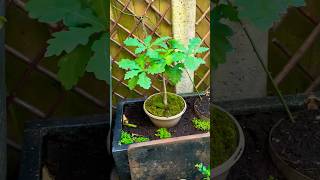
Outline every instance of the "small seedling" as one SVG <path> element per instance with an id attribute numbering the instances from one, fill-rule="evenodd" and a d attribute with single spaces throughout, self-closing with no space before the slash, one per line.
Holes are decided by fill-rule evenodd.
<path id="1" fill-rule="evenodd" d="M 193 126 L 197 129 L 203 131 L 210 131 L 210 121 L 201 119 L 194 118 L 192 121 L 193 122 Z"/>
<path id="2" fill-rule="evenodd" d="M 196 164 L 195 166 L 198 170 L 204 177 L 203 180 L 210 180 L 211 173 L 210 170 L 210 166 L 206 167 L 207 166 L 203 165 L 203 163 L 199 163 L 201 164 Z"/>
<path id="3" fill-rule="evenodd" d="M 160 138 L 161 139 L 171 138 L 172 136 L 170 132 L 165 128 L 162 128 L 158 129 L 156 134 L 154 135 Z"/>
<path id="4" fill-rule="evenodd" d="M 144 142 L 149 141 L 150 139 L 146 137 L 135 135 L 133 135 L 127 132 L 123 131 L 121 131 L 121 138 L 119 144 L 119 145 L 126 144 L 130 144 Z"/>

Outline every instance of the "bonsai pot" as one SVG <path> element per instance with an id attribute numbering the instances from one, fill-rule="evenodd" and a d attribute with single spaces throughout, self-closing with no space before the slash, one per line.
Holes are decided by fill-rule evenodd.
<path id="1" fill-rule="evenodd" d="M 153 123 L 158 127 L 169 128 L 174 126 L 178 123 L 182 116 L 185 112 L 187 108 L 187 106 L 185 100 L 180 96 L 176 94 L 167 92 L 167 94 L 180 97 L 183 102 L 184 102 L 184 106 L 183 110 L 179 113 L 173 116 L 165 117 L 156 116 L 156 115 L 150 113 L 146 108 L 146 102 L 150 100 L 152 97 L 157 96 L 162 94 L 164 93 L 157 93 L 150 96 L 146 99 L 143 105 L 144 112 L 145 112 Z M 168 104 L 169 106 L 171 105 L 169 104 Z"/>
<path id="2" fill-rule="evenodd" d="M 237 131 L 237 135 L 238 139 L 237 142 L 238 142 L 233 154 L 223 163 L 214 168 L 213 169 L 211 174 L 213 175 L 213 179 L 218 180 L 225 180 L 227 177 L 230 170 L 234 164 L 238 161 L 242 154 L 244 150 L 245 144 L 245 140 L 242 128 L 241 127 L 235 118 L 229 113 L 220 107 L 215 105 L 211 105 L 211 113 L 218 113 L 226 117 L 235 125 Z"/>
<path id="3" fill-rule="evenodd" d="M 176 126 L 167 129 L 172 133 L 172 138 L 160 139 L 152 134 L 158 129 L 144 112 L 143 106 L 145 102 L 144 99 L 129 99 L 118 104 L 114 122 L 113 135 L 113 141 L 112 152 L 120 179 L 147 179 L 151 177 L 154 179 L 198 179 L 201 175 L 195 167 L 195 164 L 200 163 L 207 165 L 210 163 L 210 133 L 195 129 L 190 119 L 197 118 L 192 108 L 186 109 L 179 122 Z M 144 136 L 150 138 L 150 141 L 131 144 L 119 144 L 122 130 L 134 134 L 139 134 Z M 181 96 L 185 99 L 186 106 L 191 107 L 198 96 L 198 94 L 185 94 Z M 137 125 L 137 128 L 133 128 L 123 125 L 121 120 L 125 114 L 130 123 Z M 150 135 L 142 134 L 144 132 L 151 132 Z M 190 123 L 192 125 L 186 128 L 186 123 Z M 191 129 L 195 131 L 187 131 Z"/>

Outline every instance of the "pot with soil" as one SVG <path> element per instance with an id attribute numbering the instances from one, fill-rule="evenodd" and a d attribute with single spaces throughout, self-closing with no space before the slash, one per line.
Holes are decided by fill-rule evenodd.
<path id="1" fill-rule="evenodd" d="M 287 179 L 302 180 L 320 180 L 320 130 L 320 110 L 318 109 L 319 99 L 315 97 L 309 97 L 308 100 L 309 103 L 307 108 L 294 114 L 294 121 L 290 121 L 289 119 L 282 119 L 275 124 L 271 130 L 269 136 L 269 142 L 270 154 L 277 167 Z"/>
<path id="2" fill-rule="evenodd" d="M 227 178 L 229 171 L 232 167 L 240 158 L 244 150 L 245 144 L 245 140 L 244 135 L 242 129 L 236 119 L 229 113 L 223 109 L 215 105 L 211 105 L 211 118 L 213 122 L 213 126 L 214 130 L 211 133 L 211 153 L 210 158 L 211 156 L 211 162 L 213 169 L 211 174 L 213 175 L 213 179 L 218 180 L 224 180 Z"/>
<path id="3" fill-rule="evenodd" d="M 167 109 L 163 109 L 161 105 L 162 100 L 164 95 L 163 93 L 159 93 L 152 95 L 146 99 L 143 105 L 144 112 L 148 115 L 151 120 L 157 127 L 161 127 L 168 128 L 175 126 L 179 121 L 186 110 L 187 106 L 185 100 L 180 96 L 173 93 L 167 93 L 167 100 L 168 102 Z"/>

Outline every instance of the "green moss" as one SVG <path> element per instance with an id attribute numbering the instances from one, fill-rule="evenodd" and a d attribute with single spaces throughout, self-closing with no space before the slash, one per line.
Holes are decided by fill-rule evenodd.
<path id="1" fill-rule="evenodd" d="M 238 136 L 236 127 L 232 120 L 226 114 L 215 108 L 211 108 L 211 119 L 213 120 L 212 127 L 213 125 L 212 130 L 210 135 L 211 141 L 210 145 L 211 147 L 211 159 L 213 164 L 213 168 L 221 164 L 227 160 L 234 152 L 238 144 Z"/>
<path id="2" fill-rule="evenodd" d="M 199 130 L 204 131 L 210 131 L 210 120 L 207 120 L 194 118 L 192 121 L 194 127 Z"/>
<path id="3" fill-rule="evenodd" d="M 160 94 L 153 96 L 145 102 L 145 107 L 147 111 L 154 115 L 162 117 L 167 117 L 176 115 L 180 113 L 183 109 L 185 105 L 183 100 L 182 97 L 179 96 L 174 94 L 168 93 L 167 92 L 168 101 L 168 105 L 166 108 L 163 102 L 163 94 Z"/>

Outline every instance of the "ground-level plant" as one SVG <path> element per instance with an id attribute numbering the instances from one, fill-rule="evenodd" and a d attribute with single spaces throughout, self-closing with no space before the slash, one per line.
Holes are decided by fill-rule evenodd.
<path id="1" fill-rule="evenodd" d="M 158 132 L 154 135 L 160 138 L 161 139 L 171 138 L 172 135 L 171 134 L 168 130 L 167 128 L 160 128 L 156 131 Z"/>
<path id="2" fill-rule="evenodd" d="M 200 119 L 194 118 L 192 121 L 195 128 L 200 130 L 203 131 L 210 131 L 210 120 L 202 119 Z"/>
<path id="3" fill-rule="evenodd" d="M 163 92 L 151 96 L 145 101 L 144 106 L 145 112 L 156 125 L 160 127 L 171 127 L 176 125 L 186 108 L 186 104 L 183 98 L 173 93 L 167 92 L 167 80 L 174 85 L 180 82 L 183 70 L 188 70 L 193 71 L 197 70 L 200 65 L 206 63 L 203 59 L 196 56 L 198 54 L 208 51 L 208 48 L 200 46 L 201 42 L 201 38 L 193 38 L 189 40 L 189 44 L 185 46 L 178 40 L 168 37 L 161 37 L 154 40 L 153 41 L 152 36 L 148 36 L 142 41 L 138 40 L 140 39 L 128 37 L 124 42 L 124 44 L 129 47 L 136 47 L 134 52 L 137 56 L 137 58 L 133 60 L 129 59 L 122 59 L 118 62 L 119 67 L 127 71 L 124 79 L 128 81 L 128 85 L 131 90 L 135 88 L 138 85 L 145 89 L 150 89 L 152 82 L 150 75 L 155 77 L 159 76 L 162 78 L 163 86 Z"/>
<path id="4" fill-rule="evenodd" d="M 203 180 L 210 180 L 211 174 L 210 164 L 207 168 L 203 163 L 198 163 L 200 164 L 196 164 L 195 166 L 198 170 L 204 177 L 203 176 Z"/>
<path id="5" fill-rule="evenodd" d="M 149 138 L 137 135 L 134 135 L 124 131 L 121 131 L 121 135 L 119 144 L 121 145 L 124 144 L 130 144 L 144 142 L 151 140 Z"/>

